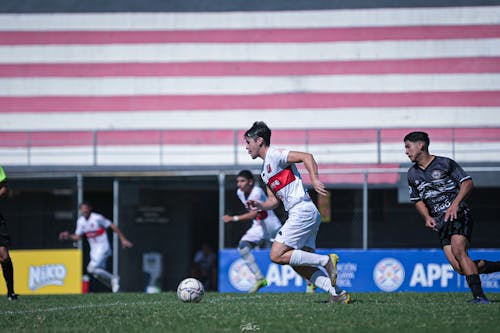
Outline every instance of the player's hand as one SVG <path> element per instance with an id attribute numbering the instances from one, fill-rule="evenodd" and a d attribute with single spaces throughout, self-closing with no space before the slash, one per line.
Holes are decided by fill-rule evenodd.
<path id="1" fill-rule="evenodd" d="M 126 239 L 122 239 L 121 242 L 122 247 L 123 249 L 128 248 L 129 248 L 133 247 L 133 243 L 132 243 Z"/>
<path id="2" fill-rule="evenodd" d="M 425 226 L 435 231 L 438 231 L 436 227 L 436 223 L 434 219 L 430 217 L 426 219 L 426 221 Z"/>
<path id="3" fill-rule="evenodd" d="M 233 217 L 230 215 L 224 215 L 223 217 L 223 221 L 224 223 L 228 223 L 233 221 Z"/>
<path id="4" fill-rule="evenodd" d="M 246 203 L 246 208 L 251 211 L 261 211 L 262 209 L 262 204 L 260 201 L 254 200 L 248 200 Z"/>
<path id="5" fill-rule="evenodd" d="M 58 238 L 59 238 L 60 241 L 63 241 L 68 239 L 69 237 L 69 233 L 68 231 L 64 231 L 60 233 Z"/>
<path id="6" fill-rule="evenodd" d="M 328 195 L 328 191 L 326 190 L 325 186 L 321 181 L 317 180 L 315 181 L 313 181 L 313 185 L 316 192 L 321 195 L 326 196 Z"/>
<path id="7" fill-rule="evenodd" d="M 456 219 L 457 219 L 458 213 L 458 206 L 452 205 L 446 210 L 444 220 L 446 222 L 448 222 L 448 220 L 453 221 Z"/>

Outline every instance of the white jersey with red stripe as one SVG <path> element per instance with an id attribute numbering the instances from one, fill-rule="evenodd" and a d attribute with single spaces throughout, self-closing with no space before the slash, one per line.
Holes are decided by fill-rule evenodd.
<path id="1" fill-rule="evenodd" d="M 261 172 L 261 176 L 264 182 L 271 189 L 278 199 L 282 201 L 286 210 L 288 211 L 299 202 L 306 201 L 312 201 L 302 182 L 301 177 L 294 163 L 288 163 L 287 161 L 289 150 L 280 148 L 269 147 L 264 160 L 263 168 Z"/>
<path id="2" fill-rule="evenodd" d="M 77 224 L 75 234 L 81 236 L 85 235 L 87 237 L 90 247 L 91 252 L 100 253 L 104 253 L 110 250 L 110 246 L 107 235 L 106 230 L 111 224 L 111 221 L 107 219 L 102 215 L 97 213 L 92 212 L 87 220 L 84 216 L 80 216 L 77 221 Z"/>
<path id="3" fill-rule="evenodd" d="M 259 211 L 256 217 L 253 221 L 253 225 L 256 226 L 262 227 L 268 232 L 272 234 L 273 239 L 275 231 L 281 227 L 281 222 L 273 211 L 269 209 L 269 211 Z M 254 186 L 247 198 L 244 192 L 240 189 L 237 190 L 237 195 L 241 202 L 245 205 L 248 200 L 253 200 L 263 202 L 267 200 L 267 197 L 263 189 L 258 186 Z"/>

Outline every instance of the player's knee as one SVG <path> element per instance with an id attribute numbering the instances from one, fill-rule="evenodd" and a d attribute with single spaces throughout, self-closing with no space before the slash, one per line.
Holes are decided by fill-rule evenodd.
<path id="1" fill-rule="evenodd" d="M 94 264 L 90 263 L 89 263 L 87 267 L 87 272 L 91 274 L 95 273 L 96 267 Z"/>
<path id="2" fill-rule="evenodd" d="M 288 264 L 289 262 L 285 260 L 284 259 L 283 255 L 281 255 L 277 253 L 271 252 L 270 254 L 270 258 L 272 262 L 278 264 L 282 265 L 284 264 Z"/>
<path id="3" fill-rule="evenodd" d="M 3 256 L 0 256 L 0 263 L 3 264 L 7 263 L 11 260 L 9 256 L 7 255 Z"/>
<path id="4" fill-rule="evenodd" d="M 238 251 L 242 256 L 247 254 L 250 253 L 250 252 L 253 247 L 251 243 L 247 241 L 241 241 L 238 246 Z"/>

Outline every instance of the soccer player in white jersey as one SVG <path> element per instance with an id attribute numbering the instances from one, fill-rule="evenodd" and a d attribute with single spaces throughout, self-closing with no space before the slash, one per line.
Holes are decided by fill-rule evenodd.
<path id="1" fill-rule="evenodd" d="M 316 286 L 330 293 L 330 303 L 351 303 L 350 294 L 336 286 L 338 256 L 336 254 L 322 255 L 314 253 L 316 245 L 316 237 L 321 221 L 320 213 L 310 197 L 302 182 L 301 177 L 296 167 L 295 163 L 303 163 L 308 172 L 315 191 L 320 195 L 328 195 L 324 185 L 318 178 L 318 166 L 313 156 L 307 152 L 291 151 L 286 149 L 270 147 L 271 131 L 264 122 L 255 122 L 251 128 L 245 132 L 246 149 L 253 160 L 259 157 L 264 160 L 261 173 L 262 180 L 267 184 L 267 191 L 268 199 L 264 202 L 257 200 L 250 200 L 246 203 L 252 210 L 261 211 L 268 211 L 276 208 L 281 200 L 289 215 L 287 220 L 276 236 L 271 248 L 270 257 L 273 262 L 283 265 L 289 264 L 299 275 L 308 280 Z"/>
<path id="2" fill-rule="evenodd" d="M 265 247 L 269 246 L 273 241 L 276 234 L 281 227 L 281 222 L 272 210 L 259 212 L 252 210 L 240 215 L 224 215 L 223 220 L 225 223 L 249 220 L 253 220 L 252 226 L 246 232 L 241 239 L 238 246 L 238 250 L 242 258 L 255 277 L 256 281 L 254 285 L 249 291 L 249 293 L 255 293 L 261 288 L 267 286 L 267 281 L 263 275 L 251 251 L 255 246 Z M 267 198 L 264 191 L 259 186 L 255 186 L 255 181 L 252 173 L 248 170 L 241 170 L 236 177 L 237 187 L 237 195 L 241 202 L 246 206 L 247 200 L 267 201 Z"/>
<path id="3" fill-rule="evenodd" d="M 118 227 L 102 215 L 92 211 L 92 206 L 87 202 L 82 202 L 79 207 L 81 216 L 78 219 L 74 235 L 67 231 L 64 231 L 59 234 L 59 240 L 65 240 L 70 239 L 74 241 L 80 240 L 84 234 L 89 242 L 90 250 L 90 261 L 87 266 L 87 272 L 91 274 L 114 292 L 119 292 L 119 277 L 112 274 L 106 270 L 106 261 L 111 254 L 111 250 L 106 231 L 107 228 L 111 228 L 119 237 L 123 248 L 129 248 L 134 245 L 126 238 Z"/>

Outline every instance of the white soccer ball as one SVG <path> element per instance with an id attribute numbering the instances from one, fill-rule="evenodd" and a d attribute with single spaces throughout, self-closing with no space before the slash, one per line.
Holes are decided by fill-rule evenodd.
<path id="1" fill-rule="evenodd" d="M 186 278 L 178 284 L 177 293 L 178 297 L 181 301 L 189 303 L 196 303 L 200 302 L 203 297 L 205 292 L 203 284 L 198 280 L 194 278 Z"/>

